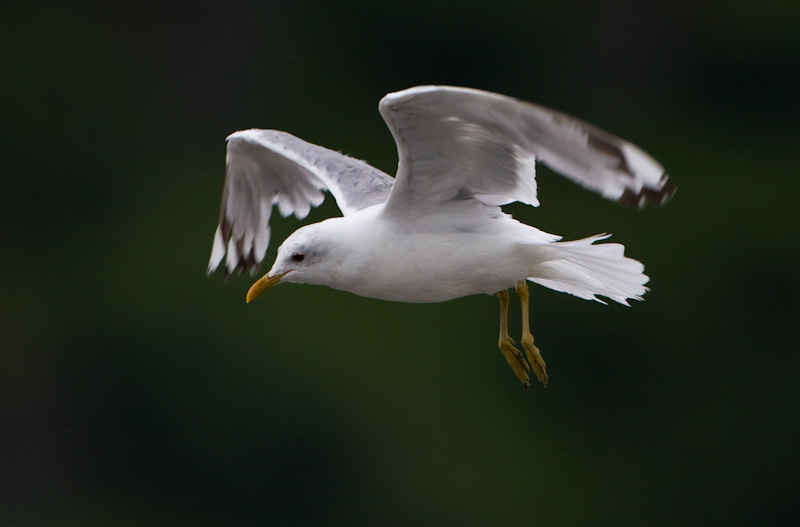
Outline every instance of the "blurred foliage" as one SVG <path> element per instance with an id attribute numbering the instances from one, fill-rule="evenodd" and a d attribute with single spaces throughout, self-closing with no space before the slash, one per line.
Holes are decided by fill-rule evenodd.
<path id="1" fill-rule="evenodd" d="M 437 0 L 369 3 L 348 1 L 13 3 L 0 14 L 3 113 L 0 344 L 0 521 L 4 525 L 466 525 L 550 523 L 560 525 L 785 525 L 798 522 L 800 365 L 797 353 L 799 276 L 797 234 L 800 55 L 800 11 L 797 2 L 549 2 Z M 541 169 L 541 208 L 508 207 L 519 219 L 571 238 L 607 231 L 647 265 L 652 290 L 643 305 L 604 307 L 539 288 L 533 289 L 534 332 L 548 362 L 551 385 L 523 390 L 496 349 L 497 305 L 492 297 L 471 297 L 437 305 L 390 304 L 315 287 L 283 286 L 248 306 L 243 297 L 252 280 L 204 276 L 224 173 L 224 137 L 247 127 L 277 128 L 366 160 L 393 174 L 397 153 L 376 109 L 382 94 L 422 83 L 454 84 L 494 90 L 574 113 L 643 146 L 668 167 L 680 191 L 667 207 L 637 213 L 608 203 Z M 289 220 L 275 224 L 273 240 L 279 241 L 299 225 Z M 311 220 L 336 214 L 335 204 L 326 203 Z"/>

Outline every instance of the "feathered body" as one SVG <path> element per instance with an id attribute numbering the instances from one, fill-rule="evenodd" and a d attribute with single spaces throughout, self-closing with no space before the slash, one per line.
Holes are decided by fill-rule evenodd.
<path id="1" fill-rule="evenodd" d="M 298 229 L 279 249 L 279 256 L 269 274 L 273 276 L 291 270 L 282 281 L 323 285 L 367 297 L 392 301 L 424 303 L 445 301 L 473 294 L 493 294 L 525 279 L 587 299 L 600 300 L 594 295 L 601 295 L 626 305 L 626 298 L 640 299 L 646 290 L 642 263 L 623 256 L 624 246 L 617 244 L 591 245 L 606 236 L 600 236 L 569 242 L 557 242 L 559 237 L 521 223 L 506 214 L 494 213 L 486 220 L 478 222 L 475 216 L 465 215 L 461 221 L 454 221 L 443 226 L 410 217 L 406 222 L 386 221 L 382 205 L 376 205 L 345 217 L 333 218 Z M 306 260 L 301 263 L 291 261 L 293 254 L 303 254 Z"/>

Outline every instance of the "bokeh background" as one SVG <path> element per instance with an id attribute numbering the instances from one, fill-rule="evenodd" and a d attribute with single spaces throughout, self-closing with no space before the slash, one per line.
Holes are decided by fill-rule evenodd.
<path id="1" fill-rule="evenodd" d="M 231 525 L 790 525 L 800 518 L 800 400 L 798 230 L 800 115 L 800 4 L 793 0 L 768 2 L 436 0 L 395 2 L 313 1 L 201 2 L 13 2 L 0 12 L 2 190 L 0 194 L 0 525 L 226 526 Z M 604 201 L 542 168 L 539 173 L 541 208 L 506 207 L 522 220 L 571 239 L 609 231 L 647 266 L 652 292 L 631 308 L 587 302 L 537 287 L 532 288 L 534 333 L 548 363 L 551 386 L 523 389 L 496 348 L 497 299 L 480 295 L 436 305 L 390 304 L 313 286 L 281 286 L 248 306 L 243 298 L 253 279 L 205 276 L 224 175 L 225 135 L 249 127 L 276 128 L 368 161 L 392 175 L 397 161 L 393 142 L 376 109 L 384 93 L 429 82 L 494 90 L 572 113 L 639 144 L 666 165 L 679 189 L 669 206 L 636 212 Z M 300 225 L 291 219 L 275 222 L 270 262 L 278 242 Z M 331 199 L 310 220 L 338 213 Z M 511 332 L 520 332 L 515 305 Z"/>

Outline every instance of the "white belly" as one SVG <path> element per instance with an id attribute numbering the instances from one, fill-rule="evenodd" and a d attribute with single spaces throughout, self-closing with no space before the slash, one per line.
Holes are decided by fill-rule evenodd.
<path id="1" fill-rule="evenodd" d="M 517 281 L 525 278 L 525 265 L 520 261 L 521 257 L 507 238 L 458 233 L 454 234 L 429 234 L 395 235 L 381 239 L 390 241 L 383 243 L 379 240 L 372 246 L 373 257 L 368 259 L 372 264 L 361 267 L 359 273 L 331 286 L 363 296 L 393 301 L 424 303 L 444 301 L 473 294 L 492 294 L 515 285 Z"/>

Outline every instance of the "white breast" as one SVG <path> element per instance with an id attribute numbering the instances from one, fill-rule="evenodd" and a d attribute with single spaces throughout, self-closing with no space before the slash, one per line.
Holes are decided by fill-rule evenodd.
<path id="1" fill-rule="evenodd" d="M 453 230 L 446 232 L 427 229 L 422 225 L 403 225 L 382 221 L 378 215 L 366 221 L 359 220 L 356 227 L 342 225 L 348 236 L 337 243 L 337 256 L 341 263 L 326 285 L 362 296 L 386 300 L 421 303 L 438 302 L 474 294 L 491 294 L 515 285 L 517 281 L 525 278 L 528 265 L 524 262 L 515 236 L 516 230 L 504 225 L 496 232 L 472 233 Z M 517 222 L 509 218 L 507 222 L 522 226 Z M 350 220 L 356 215 L 341 219 Z"/>

